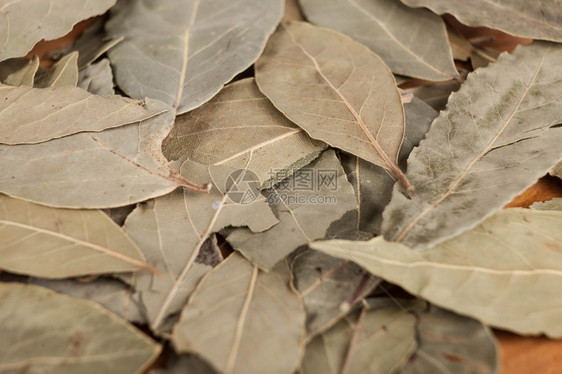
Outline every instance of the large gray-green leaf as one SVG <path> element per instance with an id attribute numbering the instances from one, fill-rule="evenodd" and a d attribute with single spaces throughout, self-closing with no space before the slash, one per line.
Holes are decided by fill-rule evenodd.
<path id="1" fill-rule="evenodd" d="M 19 67 L 2 80 L 2 83 L 13 86 L 24 86 L 33 87 L 34 83 L 34 79 L 39 67 L 40 62 L 38 56 L 33 56 L 33 58 L 25 63 L 23 66 Z"/>
<path id="2" fill-rule="evenodd" d="M 339 161 L 333 150 L 327 150 L 310 165 L 298 171 L 292 176 L 285 180 L 268 192 L 267 197 L 280 222 L 269 230 L 257 234 L 243 228 L 234 230 L 227 237 L 227 241 L 237 250 L 261 268 L 268 270 L 287 255 L 302 245 L 314 240 L 325 237 L 331 223 L 339 219 L 348 211 L 357 209 L 357 202 L 351 185 L 347 180 Z"/>
<path id="3" fill-rule="evenodd" d="M 314 374 L 318 373 L 335 374 L 392 373 L 402 366 L 417 346 L 415 332 L 416 317 L 403 311 L 397 305 L 373 310 L 363 309 L 346 317 L 331 329 L 316 338 L 307 345 L 305 355 L 301 369 L 303 374 Z"/>
<path id="4" fill-rule="evenodd" d="M 359 210 L 359 220 L 357 226 L 359 230 L 375 234 L 379 234 L 382 221 L 382 212 L 391 199 L 393 186 L 396 179 L 384 169 L 354 156 L 342 154 L 342 165 L 350 182 L 354 187 L 358 202 Z M 404 104 L 406 116 L 406 130 L 405 139 L 401 147 L 399 158 L 399 166 L 405 171 L 406 161 L 411 151 L 422 140 L 438 113 L 420 100 L 415 98 L 410 102 Z"/>
<path id="5" fill-rule="evenodd" d="M 21 86 L 15 87 L 0 84 L 0 143 L 7 144 L 27 144 L 44 142 L 49 140 L 87 131 L 95 132 L 117 127 L 151 118 L 167 109 L 161 105 L 149 107 L 146 101 L 140 101 L 118 96 L 103 97 L 91 94 L 82 89 L 74 87 L 65 87 L 41 89 Z"/>
<path id="6" fill-rule="evenodd" d="M 104 13 L 115 4 L 116 0 L 100 0 L 96 1 L 82 0 L 0 0 L 0 61 L 13 57 L 25 56 L 40 39 L 51 40 L 62 36 L 70 31 L 75 24 L 82 20 Z"/>
<path id="7" fill-rule="evenodd" d="M 78 52 L 72 52 L 64 57 L 50 68 L 44 70 L 40 70 L 35 77 L 34 86 L 36 88 L 56 88 L 68 86 L 75 87 L 78 81 L 78 67 L 77 63 L 78 57 Z"/>
<path id="8" fill-rule="evenodd" d="M 307 325 L 308 339 L 330 328 L 348 313 L 351 307 L 358 303 L 371 292 L 380 282 L 379 278 L 374 277 L 367 273 L 354 263 L 329 256 L 317 251 L 306 249 L 296 254 L 291 260 L 291 268 L 295 278 L 293 283 L 302 296 L 307 316 Z"/>
<path id="9" fill-rule="evenodd" d="M 308 20 L 319 25 L 333 29 L 346 34 L 365 45 L 382 58 L 393 72 L 404 75 L 434 81 L 450 80 L 457 75 L 447 37 L 445 25 L 441 18 L 427 10 L 409 8 L 398 1 L 392 0 L 300 0 L 301 5 Z"/>
<path id="10" fill-rule="evenodd" d="M 225 167 L 215 168 L 210 176 L 207 167 L 186 160 L 182 165 L 182 173 L 197 181 L 208 181 L 212 179 L 215 185 L 209 194 L 200 194 L 189 191 L 177 191 L 173 193 L 139 205 L 128 217 L 124 226 L 125 231 L 135 240 L 145 255 L 148 262 L 157 268 L 163 275 L 163 279 L 147 273 L 139 274 L 135 278 L 135 287 L 144 306 L 153 330 L 159 332 L 165 332 L 169 327 L 165 318 L 180 311 L 187 301 L 188 297 L 203 275 L 213 267 L 198 260 L 203 244 L 214 233 L 228 226 L 248 226 L 251 231 L 263 231 L 278 222 L 262 196 L 249 204 L 237 204 L 230 201 L 223 188 L 226 176 L 231 170 Z"/>
<path id="11" fill-rule="evenodd" d="M 55 280 L 35 278 L 28 281 L 32 284 L 48 288 L 58 293 L 62 293 L 77 298 L 93 301 L 119 316 L 133 323 L 145 324 L 146 322 L 142 314 L 137 301 L 133 300 L 132 295 L 132 289 L 124 283 L 116 279 L 101 277 L 89 282 L 83 282 L 72 279 Z"/>
<path id="12" fill-rule="evenodd" d="M 426 7 L 438 14 L 450 13 L 462 23 L 469 26 L 486 26 L 494 29 L 498 29 L 515 36 L 562 42 L 562 20 L 560 16 L 561 5 L 559 0 L 544 0 L 538 1 L 516 0 L 478 0 L 474 1 L 454 0 L 400 0 L 405 4 L 412 7 Z"/>
<path id="13" fill-rule="evenodd" d="M 51 208 L 0 195 L 0 268 L 13 272 L 47 278 L 62 278 L 82 275 L 132 271 L 150 268 L 145 262 L 140 250 L 122 230 L 105 214 L 97 210 L 83 211 Z"/>
<path id="14" fill-rule="evenodd" d="M 197 109 L 176 118 L 175 125 L 163 149 L 164 155 L 170 159 L 176 159 L 185 156 L 194 161 L 208 165 L 222 165 L 238 169 L 243 168 L 250 170 L 256 174 L 262 184 L 268 181 L 268 186 L 279 181 L 274 176 L 279 173 L 303 167 L 317 157 L 327 145 L 311 139 L 305 132 L 282 115 L 258 89 L 252 77 L 234 83 L 226 87 L 208 103 Z"/>
<path id="15" fill-rule="evenodd" d="M 0 337 L 0 372 L 12 374 L 19 373 L 74 373 L 93 374 L 102 372 L 109 374 L 140 374 L 155 360 L 162 348 L 130 324 L 95 303 L 59 294 L 42 287 L 12 283 L 0 283 Z"/>
<path id="16" fill-rule="evenodd" d="M 290 287 L 290 273 L 284 261 L 267 273 L 261 271 L 237 253 L 234 253 L 205 277 L 194 292 L 173 332 L 173 343 L 177 351 L 196 353 L 204 358 L 222 373 L 277 373 L 282 374 L 293 373 L 297 368 L 304 349 L 304 331 L 305 313 L 300 298 Z"/>
<path id="17" fill-rule="evenodd" d="M 283 0 L 231 0 L 227 3 L 222 0 L 168 0 L 165 6 L 157 2 L 126 0 L 118 3 L 112 10 L 112 17 L 106 26 L 109 35 L 113 37 L 123 35 L 126 39 L 110 50 L 108 54 L 114 68 L 114 72 L 118 86 L 131 97 L 137 98 L 152 97 L 174 106 L 179 114 L 187 112 L 203 104 L 217 94 L 224 84 L 253 64 L 263 50 L 266 40 L 275 29 L 283 14 Z"/>
<path id="18" fill-rule="evenodd" d="M 424 374 L 431 373 L 454 374 L 493 374 L 499 372 L 499 350 L 492 333 L 488 328 L 478 321 L 455 314 L 434 306 L 430 306 L 430 310 L 418 313 L 417 331 L 419 346 L 417 350 L 400 373 L 405 374 Z"/>
<path id="19" fill-rule="evenodd" d="M 424 140 L 412 152 L 408 160 L 407 176 L 417 190 L 407 197 L 396 184 L 392 199 L 383 214 L 383 232 L 387 240 L 399 241 L 415 249 L 427 248 L 471 228 L 502 207 L 532 184 L 562 158 L 562 86 L 559 81 L 562 74 L 562 46 L 545 42 L 536 42 L 528 46 L 520 47 L 512 54 L 503 54 L 497 62 L 470 74 L 459 91 L 451 95 L 448 106 L 433 123 Z"/>
<path id="20" fill-rule="evenodd" d="M 110 64 L 109 59 L 103 59 L 98 62 L 89 65 L 84 69 L 79 72 L 78 87 L 82 88 L 96 95 L 114 95 L 114 90 L 113 75 Z"/>
<path id="21" fill-rule="evenodd" d="M 0 144 L 0 168 L 3 172 L 0 176 L 0 191 L 9 195 L 50 206 L 76 208 L 106 208 L 127 205 L 166 194 L 179 187 L 207 190 L 204 186 L 197 186 L 177 174 L 170 166 L 161 152 L 161 143 L 171 128 L 174 118 L 174 114 L 170 107 L 156 101 L 147 100 L 148 111 L 154 113 L 168 111 L 142 122 L 104 131 L 99 133 L 81 133 L 39 144 L 10 146 Z"/>
<path id="22" fill-rule="evenodd" d="M 401 99 L 392 74 L 381 59 L 364 46 L 339 33 L 300 22 L 291 22 L 280 26 L 270 39 L 263 54 L 256 64 L 256 81 L 261 91 L 265 93 L 277 108 L 314 138 L 356 155 L 370 162 L 389 169 L 398 176 L 404 176 L 396 164 L 400 147 L 404 138 L 405 119 Z"/>
<path id="23" fill-rule="evenodd" d="M 513 208 L 498 212 L 475 228 L 425 251 L 415 251 L 400 243 L 388 242 L 379 237 L 367 242 L 355 242 L 339 240 L 312 243 L 312 248 L 320 250 L 330 255 L 354 261 L 372 273 L 400 286 L 409 292 L 438 305 L 464 315 L 470 316 L 490 325 L 524 334 L 538 334 L 543 333 L 556 338 L 562 337 L 562 300 L 559 296 L 562 277 L 562 211 L 544 211 Z"/>

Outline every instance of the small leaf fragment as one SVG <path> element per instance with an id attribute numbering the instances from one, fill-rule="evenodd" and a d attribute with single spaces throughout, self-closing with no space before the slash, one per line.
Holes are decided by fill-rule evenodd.
<path id="1" fill-rule="evenodd" d="M 51 68 L 39 71 L 35 78 L 34 88 L 56 88 L 68 86 L 72 87 L 76 87 L 78 80 L 78 67 L 77 63 L 78 59 L 78 52 L 72 52 L 65 56 L 53 65 Z"/>

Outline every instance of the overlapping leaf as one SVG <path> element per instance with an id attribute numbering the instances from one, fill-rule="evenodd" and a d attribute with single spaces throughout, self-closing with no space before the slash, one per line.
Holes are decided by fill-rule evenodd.
<path id="1" fill-rule="evenodd" d="M 562 119 L 562 86 L 559 78 L 562 73 L 562 47 L 548 42 L 536 42 L 529 46 L 520 47 L 511 55 L 504 54 L 494 63 L 469 75 L 459 91 L 451 95 L 448 106 L 433 123 L 425 138 L 411 154 L 408 160 L 407 177 L 417 190 L 407 197 L 400 188 L 395 188 L 391 202 L 384 211 L 383 232 L 387 240 L 394 240 L 418 249 L 429 247 L 473 227 L 510 201 L 548 171 L 562 156 Z"/>
<path id="2" fill-rule="evenodd" d="M 3 172 L 0 176 L 0 191 L 9 195 L 50 206 L 76 208 L 106 208 L 127 205 L 168 193 L 181 186 L 206 191 L 206 187 L 195 185 L 177 174 L 170 166 L 161 152 L 161 143 L 170 130 L 175 115 L 167 105 L 151 100 L 147 101 L 148 112 L 156 113 L 168 111 L 150 119 L 134 124 L 104 131 L 99 133 L 81 133 L 39 144 L 13 146 L 0 144 L 0 168 Z"/>
<path id="3" fill-rule="evenodd" d="M 0 143 L 7 144 L 23 144 L 38 143 L 86 131 L 94 132 L 117 127 L 151 118 L 167 109 L 162 106 L 153 105 L 149 107 L 146 101 L 139 101 L 118 96 L 102 97 L 90 94 L 82 89 L 74 87 L 65 87 L 42 89 L 26 87 L 13 87 L 0 84 Z"/>
<path id="4" fill-rule="evenodd" d="M 110 64 L 109 59 L 103 59 L 98 62 L 90 65 L 79 72 L 78 87 L 82 88 L 96 95 L 113 95 L 114 93 L 113 75 Z"/>
<path id="5" fill-rule="evenodd" d="M 146 264 L 140 250 L 110 218 L 100 211 L 81 211 L 51 208 L 0 195 L 0 268 L 11 272 L 49 278 L 61 278 L 91 274 L 133 271 L 152 268 Z"/>
<path id="6" fill-rule="evenodd" d="M 9 73 L 6 78 L 2 80 L 2 83 L 13 86 L 22 86 L 33 87 L 34 83 L 35 76 L 39 68 L 39 59 L 36 55 L 31 59 L 26 62 L 21 66 L 14 67 L 13 72 Z"/>
<path id="7" fill-rule="evenodd" d="M 478 0 L 469 2 L 461 0 L 400 0 L 405 4 L 412 7 L 426 7 L 438 14 L 450 13 L 464 24 L 471 26 L 486 26 L 494 29 L 498 29 L 515 36 L 562 42 L 562 20 L 560 16 L 560 0 L 546 0 L 530 2 L 526 0 Z"/>
<path id="8" fill-rule="evenodd" d="M 404 110 L 393 76 L 382 60 L 367 48 L 341 34 L 300 22 L 282 24 L 270 39 L 264 53 L 256 63 L 256 81 L 260 89 L 280 111 L 302 128 L 313 138 L 318 139 L 390 170 L 395 174 L 404 177 L 396 164 L 399 150 L 404 138 Z M 401 180 L 406 186 L 408 181 Z"/>
<path id="9" fill-rule="evenodd" d="M 221 373 L 291 373 L 296 370 L 304 349 L 304 327 L 305 315 L 300 298 L 290 287 L 290 273 L 286 264 L 282 262 L 268 273 L 261 271 L 238 254 L 234 253 L 205 277 L 194 292 L 173 331 L 173 343 L 177 351 L 197 353 L 210 363 Z"/>
<path id="10" fill-rule="evenodd" d="M 104 13 L 115 4 L 116 0 L 101 0 L 97 1 L 81 0 L 21 0 L 17 1 L 7 0 L 1 0 L 0 5 L 0 46 L 0 61 L 13 57 L 25 56 L 40 39 L 51 40 L 64 35 L 70 31 L 75 24 L 82 20 Z"/>
<path id="11" fill-rule="evenodd" d="M 245 79 L 229 85 L 208 103 L 193 111 L 176 118 L 175 125 L 163 149 L 165 155 L 170 159 L 176 159 L 185 156 L 191 160 L 204 164 L 222 165 L 234 168 L 245 168 L 255 173 L 263 185 L 266 181 L 268 186 L 279 181 L 277 174 L 281 175 L 281 179 L 291 174 L 293 169 L 297 169 L 311 162 L 327 146 L 323 143 L 310 139 L 306 133 L 277 111 L 265 96 L 259 92 L 253 79 Z"/>
<path id="12" fill-rule="evenodd" d="M 165 6 L 155 3 L 126 0 L 118 3 L 112 10 L 112 17 L 106 26 L 109 35 L 113 37 L 123 35 L 126 39 L 108 52 L 112 63 L 117 83 L 122 90 L 130 96 L 136 98 L 153 97 L 175 107 L 178 113 L 184 113 L 201 105 L 213 97 L 232 78 L 252 65 L 261 53 L 267 39 L 279 22 L 283 13 L 283 0 L 231 0 L 228 4 L 221 0 L 169 0 Z"/>
<path id="13" fill-rule="evenodd" d="M 125 321 L 105 309 L 94 303 L 59 294 L 42 287 L 12 283 L 0 283 L 0 336 L 0 372 L 12 373 L 25 372 L 35 373 L 62 372 L 97 373 L 101 370 L 109 374 L 140 374 L 155 360 L 162 348 Z"/>
<path id="14" fill-rule="evenodd" d="M 300 0 L 304 12 L 308 20 L 319 25 L 344 33 L 365 45 L 382 58 L 393 72 L 408 76 L 437 81 L 449 80 L 457 75 L 448 41 L 444 22 L 440 17 L 427 10 L 409 8 L 397 1 L 391 0 Z"/>
<path id="15" fill-rule="evenodd" d="M 232 202 L 224 190 L 225 180 L 231 169 L 217 166 L 210 175 L 206 166 L 196 164 L 186 160 L 182 165 L 183 172 L 198 181 L 207 181 L 211 179 L 215 182 L 215 186 L 209 194 L 200 194 L 189 191 L 178 191 L 138 206 L 128 217 L 124 227 L 125 231 L 137 242 L 150 264 L 154 265 L 163 275 L 163 280 L 150 274 L 138 274 L 135 281 L 135 287 L 139 294 L 153 329 L 159 332 L 169 329 L 166 319 L 171 315 L 179 312 L 185 304 L 190 293 L 204 274 L 211 270 L 212 266 L 199 260 L 201 249 L 206 240 L 214 233 L 227 226 L 247 226 L 254 231 L 263 231 L 275 224 L 277 220 L 262 197 L 249 204 L 237 204 Z"/>
<path id="16" fill-rule="evenodd" d="M 56 88 L 68 86 L 75 87 L 78 81 L 78 67 L 77 63 L 78 59 L 78 54 L 76 51 L 65 56 L 50 68 L 44 70 L 40 70 L 35 78 L 34 87 L 37 88 Z"/>
<path id="17" fill-rule="evenodd" d="M 472 230 L 424 251 L 414 251 L 399 243 L 387 242 L 381 236 L 367 242 L 329 241 L 312 243 L 312 247 L 333 256 L 354 261 L 375 275 L 398 285 L 410 292 L 438 305 L 461 314 L 473 317 L 490 325 L 524 334 L 545 334 L 551 337 L 562 337 L 562 315 L 558 312 L 562 306 L 562 300 L 558 297 L 562 278 L 562 211 L 546 211 L 512 208 L 497 213 Z"/>

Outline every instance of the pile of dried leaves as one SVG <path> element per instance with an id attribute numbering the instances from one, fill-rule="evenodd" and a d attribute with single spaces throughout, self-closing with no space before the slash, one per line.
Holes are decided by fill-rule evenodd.
<path id="1" fill-rule="evenodd" d="M 562 109 L 562 21 L 559 0 L 299 0 L 308 22 L 299 22 L 297 3 L 280 0 L 0 0 L 0 269 L 0 373 L 142 373 L 161 357 L 153 373 L 497 373 L 498 351 L 489 326 L 524 334 L 562 338 L 562 198 L 527 208 L 501 208 L 545 174 L 562 176 Z M 535 41 L 504 55 L 467 39 L 438 16 L 447 12 L 467 26 L 486 26 Z M 60 38 L 81 20 L 101 14 L 73 45 L 49 53 L 56 63 L 48 68 L 36 57 L 24 57 L 39 40 Z M 396 87 L 413 79 L 424 84 L 405 90 Z"/>

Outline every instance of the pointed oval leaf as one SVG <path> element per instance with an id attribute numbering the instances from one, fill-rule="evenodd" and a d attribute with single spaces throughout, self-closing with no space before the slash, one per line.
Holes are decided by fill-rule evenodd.
<path id="1" fill-rule="evenodd" d="M 203 104 L 217 94 L 224 84 L 253 64 L 263 50 L 266 41 L 282 18 L 284 0 L 232 0 L 226 4 L 223 0 L 169 0 L 165 6 L 155 3 L 126 0 L 118 3 L 112 10 L 112 17 L 106 26 L 109 36 L 125 36 L 124 40 L 108 52 L 113 67 L 118 86 L 132 98 L 153 97 L 175 107 L 178 113 L 187 112 Z M 146 28 L 149 24 L 151 32 L 147 34 Z"/>
<path id="2" fill-rule="evenodd" d="M 426 7 L 438 14 L 451 14 L 462 23 L 469 26 L 484 26 L 501 30 L 514 36 L 562 42 L 562 20 L 560 16 L 560 0 L 529 1 L 525 0 L 478 0 L 469 2 L 462 0 L 400 0 L 405 4 L 412 7 Z"/>
<path id="3" fill-rule="evenodd" d="M 402 174 L 396 164 L 399 150 L 404 138 L 405 119 L 401 99 L 392 74 L 379 57 L 362 45 L 339 33 L 300 22 L 282 24 L 269 41 L 263 54 L 256 64 L 256 81 L 261 91 L 290 119 L 305 130 L 312 137 L 356 155 L 370 162 L 391 170 L 395 173 Z"/>
<path id="4" fill-rule="evenodd" d="M 544 211 L 513 208 L 498 212 L 475 228 L 425 251 L 415 251 L 399 243 L 385 241 L 381 236 L 367 242 L 331 241 L 312 243 L 312 247 L 330 255 L 354 261 L 375 275 L 400 286 L 412 294 L 417 295 L 435 304 L 463 315 L 470 316 L 490 325 L 522 334 L 545 334 L 554 338 L 562 338 L 562 300 L 559 296 L 562 277 L 562 211 Z"/>
<path id="5" fill-rule="evenodd" d="M 39 144 L 10 146 L 0 144 L 0 168 L 3 172 L 0 176 L 0 191 L 12 196 L 49 206 L 73 208 L 107 208 L 127 205 L 166 194 L 181 186 L 208 191 L 205 186 L 196 186 L 177 174 L 170 166 L 161 152 L 161 143 L 170 130 L 174 119 L 174 114 L 170 107 L 153 100 L 146 100 L 149 111 L 155 113 L 168 111 L 142 122 L 104 131 L 99 133 L 81 133 Z"/>
<path id="6" fill-rule="evenodd" d="M 13 57 L 25 56 L 39 40 L 51 40 L 64 35 L 70 31 L 75 24 L 82 20 L 104 13 L 115 4 L 116 0 L 100 0 L 96 1 L 82 0 L 21 0 L 17 1 L 3 0 L 0 3 L 0 43 L 0 61 Z"/>
<path id="7" fill-rule="evenodd" d="M 459 91 L 451 95 L 448 106 L 433 123 L 425 138 L 409 157 L 407 177 L 417 190 L 407 197 L 399 188 L 395 188 L 392 199 L 383 214 L 383 232 L 387 240 L 399 241 L 415 249 L 427 248 L 474 226 L 509 202 L 544 174 L 562 158 L 562 126 L 562 86 L 558 83 L 562 72 L 562 47 L 553 43 L 536 42 L 528 46 L 519 47 L 512 55 L 504 54 L 494 63 L 469 75 Z"/>
<path id="8" fill-rule="evenodd" d="M 177 351 L 196 353 L 204 358 L 222 373 L 232 374 L 239 373 L 292 373 L 296 370 L 304 348 L 303 342 L 305 313 L 300 298 L 290 287 L 290 274 L 284 262 L 268 273 L 263 272 L 236 253 L 234 253 L 205 277 L 198 286 L 183 311 L 180 320 L 174 329 L 172 339 Z M 270 360 L 275 357 L 274 363 Z"/>
<path id="9" fill-rule="evenodd" d="M 428 10 L 418 9 L 412 9 L 395 0 L 300 0 L 304 12 L 308 20 L 316 24 L 333 29 L 346 34 L 365 45 L 382 58 L 394 73 L 429 80 L 438 81 L 449 80 L 458 75 L 453 60 L 447 38 L 445 25 L 442 19 Z"/>
<path id="10" fill-rule="evenodd" d="M 147 102 L 134 100 L 119 96 L 112 96 L 104 97 L 93 95 L 82 89 L 74 87 L 64 87 L 40 89 L 20 86 L 16 87 L 0 85 L 0 143 L 13 145 L 39 143 L 77 133 L 89 131 L 94 132 L 117 127 L 151 118 L 165 110 L 161 107 L 148 107 Z"/>
<path id="11" fill-rule="evenodd" d="M 326 147 L 324 143 L 310 139 L 306 133 L 282 115 L 258 89 L 252 77 L 228 85 L 216 96 L 203 106 L 183 115 L 177 117 L 172 131 L 166 141 L 163 152 L 170 159 L 178 159 L 183 156 L 200 163 L 208 165 L 222 165 L 238 169 L 244 168 L 253 171 L 262 183 L 273 184 L 277 182 L 275 173 L 300 168 L 311 162 Z M 283 173 L 285 177 L 289 173 Z"/>
<path id="12" fill-rule="evenodd" d="M 9 74 L 2 82 L 4 84 L 14 86 L 22 86 L 33 87 L 36 74 L 39 68 L 39 64 L 40 62 L 38 56 L 33 56 L 33 58 L 26 63 L 15 71 Z"/>
<path id="13" fill-rule="evenodd" d="M 0 372 L 17 373 L 25 372 L 34 373 L 79 373 L 90 374 L 102 372 L 109 374 L 141 374 L 157 357 L 162 348 L 130 324 L 95 303 L 59 294 L 42 287 L 15 283 L 0 283 L 0 334 L 2 338 L 0 342 Z"/>
<path id="14" fill-rule="evenodd" d="M 152 268 L 144 262 L 143 255 L 131 239 L 104 213 L 95 210 L 83 211 L 51 208 L 0 195 L 0 268 L 16 273 L 48 278 L 63 278 L 91 274 L 134 271 L 144 268 Z"/>
<path id="15" fill-rule="evenodd" d="M 78 59 L 78 52 L 72 52 L 63 57 L 50 68 L 39 72 L 36 76 L 34 87 L 37 88 L 56 88 L 68 86 L 75 87 L 78 81 L 78 67 L 77 63 Z"/>

